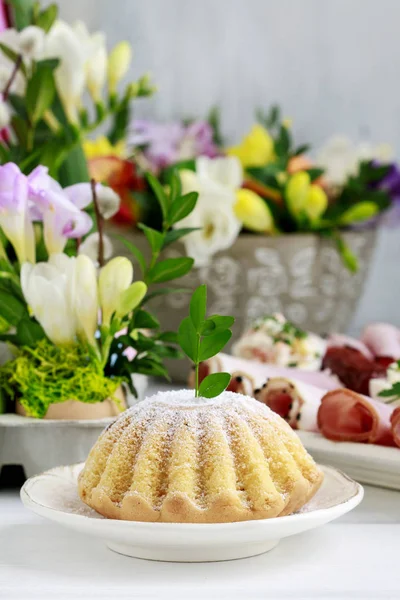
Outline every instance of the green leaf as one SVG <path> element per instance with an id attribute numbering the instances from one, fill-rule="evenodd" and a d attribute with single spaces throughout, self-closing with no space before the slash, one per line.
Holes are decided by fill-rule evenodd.
<path id="1" fill-rule="evenodd" d="M 161 326 L 160 325 L 159 321 L 150 313 L 142 309 L 136 313 L 134 321 L 134 327 L 138 329 L 155 329 Z"/>
<path id="2" fill-rule="evenodd" d="M 214 315 L 208 318 L 208 320 L 214 323 L 215 327 L 215 331 L 220 330 L 229 329 L 234 324 L 235 320 L 235 318 L 231 316 L 226 316 Z"/>
<path id="3" fill-rule="evenodd" d="M 14 111 L 20 116 L 26 120 L 27 114 L 25 105 L 25 101 L 22 97 L 12 93 L 10 93 L 8 97 L 8 101 L 11 105 Z"/>
<path id="4" fill-rule="evenodd" d="M 350 248 L 341 237 L 337 232 L 335 236 L 335 240 L 337 247 L 338 251 L 345 265 L 349 270 L 349 271 L 353 273 L 357 272 L 358 268 L 358 260 Z"/>
<path id="5" fill-rule="evenodd" d="M 193 324 L 195 328 L 197 333 L 200 333 L 204 322 L 206 317 L 207 293 L 207 287 L 204 283 L 196 289 L 193 293 L 190 303 L 190 317 Z"/>
<path id="6" fill-rule="evenodd" d="M 198 338 L 197 334 L 190 317 L 186 317 L 181 323 L 178 330 L 178 340 L 179 344 L 183 351 L 195 364 L 198 360 L 197 353 L 197 348 Z"/>
<path id="7" fill-rule="evenodd" d="M 26 108 L 29 116 L 33 123 L 35 123 L 40 120 L 47 109 L 52 105 L 55 95 L 56 90 L 53 72 L 52 68 L 45 66 L 47 67 L 37 68 L 32 77 L 28 80 L 26 94 Z"/>
<path id="8" fill-rule="evenodd" d="M 163 219 L 165 220 L 167 216 L 168 212 L 169 204 L 167 196 L 161 184 L 155 176 L 151 173 L 147 173 L 146 177 L 159 203 L 162 213 Z"/>
<path id="9" fill-rule="evenodd" d="M 164 248 L 183 237 L 194 231 L 197 231 L 201 229 L 199 228 L 182 228 L 180 229 L 173 229 L 169 231 L 165 234 L 163 248 Z"/>
<path id="10" fill-rule="evenodd" d="M 10 59 L 13 63 L 17 62 L 19 56 L 18 53 L 13 50 L 6 45 L 4 43 L 0 42 L 0 49 L 6 57 Z M 26 73 L 27 74 L 25 65 L 24 65 L 22 61 L 19 68 L 22 72 L 26 77 Z"/>
<path id="11" fill-rule="evenodd" d="M 47 33 L 51 28 L 57 18 L 58 14 L 58 8 L 56 4 L 51 4 L 48 8 L 41 11 L 35 20 L 34 24 L 42 29 Z"/>
<path id="12" fill-rule="evenodd" d="M 229 384 L 232 376 L 228 373 L 221 372 L 223 373 L 217 373 L 211 374 L 205 377 L 202 381 L 199 387 L 199 396 L 205 398 L 211 398 L 215 397 L 219 395 L 226 389 Z"/>
<path id="13" fill-rule="evenodd" d="M 400 382 L 397 382 L 393 384 L 393 385 L 390 389 L 384 390 L 383 391 L 379 392 L 378 396 L 387 398 L 396 397 L 400 397 Z"/>
<path id="14" fill-rule="evenodd" d="M 215 333 L 216 328 L 215 324 L 212 320 L 208 319 L 203 323 L 203 325 L 201 329 L 201 335 L 204 336 L 213 335 L 211 334 Z"/>
<path id="15" fill-rule="evenodd" d="M 289 151 L 291 143 L 290 134 L 287 128 L 282 125 L 280 125 L 279 135 L 274 145 L 276 154 L 279 156 L 286 155 Z"/>
<path id="16" fill-rule="evenodd" d="M 172 343 L 178 343 L 178 334 L 175 332 L 171 331 L 167 331 L 162 333 L 158 336 L 158 340 L 165 342 Z"/>
<path id="17" fill-rule="evenodd" d="M 19 31 L 25 28 L 31 24 L 32 20 L 33 7 L 35 3 L 35 0 L 7 0 L 7 2 L 13 9 L 13 15 L 12 22 Z"/>
<path id="18" fill-rule="evenodd" d="M 147 226 L 142 223 L 138 223 L 138 228 L 144 232 L 154 254 L 155 253 L 159 253 L 163 245 L 164 241 L 164 234 L 163 234 L 156 230 Z"/>
<path id="19" fill-rule="evenodd" d="M 173 202 L 181 196 L 181 181 L 179 175 L 179 171 L 176 169 L 172 171 L 170 178 L 170 201 Z"/>
<path id="20" fill-rule="evenodd" d="M 11 125 L 19 143 L 22 147 L 26 147 L 27 131 L 27 123 L 26 118 L 23 118 L 17 115 L 13 115 L 11 121 Z"/>
<path id="21" fill-rule="evenodd" d="M 23 318 L 17 325 L 17 340 L 19 345 L 32 346 L 39 340 L 44 338 L 45 336 L 43 329 L 39 323 L 29 318 Z"/>
<path id="22" fill-rule="evenodd" d="M 56 58 L 48 58 L 36 62 L 36 68 L 38 69 L 47 68 L 52 70 L 53 71 L 58 67 L 60 63 L 60 59 Z"/>
<path id="23" fill-rule="evenodd" d="M 310 168 L 304 170 L 309 174 L 310 178 L 310 181 L 313 182 L 324 174 L 324 169 L 320 168 Z"/>
<path id="24" fill-rule="evenodd" d="M 339 221 L 341 225 L 349 225 L 355 222 L 359 222 L 367 220 L 375 216 L 379 212 L 379 208 L 376 203 L 367 201 L 363 202 L 360 202 L 351 207 L 342 214 Z"/>
<path id="25" fill-rule="evenodd" d="M 198 360 L 201 362 L 207 360 L 221 351 L 228 342 L 232 336 L 232 332 L 228 330 L 224 330 L 208 336 L 201 340 L 200 349 Z"/>
<path id="26" fill-rule="evenodd" d="M 118 235 L 117 237 L 124 245 L 133 255 L 136 259 L 137 260 L 141 270 L 142 274 L 144 273 L 146 269 L 146 265 L 144 256 L 142 252 L 131 242 L 127 240 L 122 236 Z"/>
<path id="27" fill-rule="evenodd" d="M 19 322 L 26 316 L 28 316 L 26 305 L 20 300 L 16 297 L 0 289 L 0 314 L 6 321 L 12 325 L 17 326 Z"/>
<path id="28" fill-rule="evenodd" d="M 306 152 L 310 149 L 310 145 L 308 144 L 303 144 L 295 149 L 292 155 L 293 156 L 298 156 L 305 153 Z"/>
<path id="29" fill-rule="evenodd" d="M 197 202 L 198 196 L 198 192 L 189 192 L 189 193 L 176 199 L 172 204 L 170 208 L 167 216 L 169 225 L 173 224 L 180 221 L 187 216 L 192 212 Z"/>
<path id="30" fill-rule="evenodd" d="M 187 257 L 180 258 L 172 258 L 166 259 L 160 262 L 153 267 L 148 274 L 149 280 L 153 283 L 161 283 L 182 277 L 190 271 L 194 263 L 194 259 Z"/>
<path id="31" fill-rule="evenodd" d="M 143 305 L 156 297 L 169 294 L 178 293 L 187 293 L 191 292 L 191 288 L 179 288 L 168 287 L 164 288 L 159 288 L 148 294 L 147 294 L 142 303 L 142 305 Z"/>
<path id="32" fill-rule="evenodd" d="M 169 380 L 170 380 L 167 369 L 161 364 L 149 358 L 144 358 L 142 359 L 135 360 L 135 372 L 145 374 L 145 375 L 162 376 Z"/>

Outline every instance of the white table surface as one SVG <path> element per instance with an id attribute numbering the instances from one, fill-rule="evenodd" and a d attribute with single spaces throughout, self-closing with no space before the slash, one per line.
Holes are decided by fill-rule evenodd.
<path id="1" fill-rule="evenodd" d="M 284 540 L 271 552 L 253 558 L 220 563 L 185 564 L 152 562 L 120 556 L 110 551 L 100 542 L 69 530 L 38 517 L 23 507 L 17 491 L 0 490 L 0 596 L 1 600 L 94 599 L 98 600 L 141 599 L 239 599 L 244 600 L 274 598 L 310 600 L 318 599 L 337 600 L 400 599 L 400 493 L 366 486 L 364 502 L 352 512 L 333 523 L 312 531 Z"/>

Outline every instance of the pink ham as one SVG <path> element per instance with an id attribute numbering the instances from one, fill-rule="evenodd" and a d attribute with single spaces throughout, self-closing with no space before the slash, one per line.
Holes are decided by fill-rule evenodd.
<path id="1" fill-rule="evenodd" d="M 400 406 L 396 407 L 398 408 L 395 408 L 391 416 L 391 426 L 393 438 L 395 443 L 399 446 L 400 446 Z"/>
<path id="2" fill-rule="evenodd" d="M 376 357 L 390 357 L 394 360 L 400 359 L 400 330 L 395 326 L 385 323 L 373 323 L 366 327 L 362 335 L 361 340 Z"/>
<path id="3" fill-rule="evenodd" d="M 234 379 L 242 378 L 238 383 L 244 384 L 239 391 L 247 393 L 255 389 L 261 388 L 270 377 L 282 377 L 304 382 L 315 386 L 325 390 L 332 390 L 337 388 L 339 383 L 337 378 L 326 373 L 317 371 L 309 371 L 292 368 L 288 368 L 265 364 L 250 360 L 235 357 L 224 353 L 221 353 L 202 364 L 201 368 L 200 379 L 211 373 L 220 372 L 227 372 L 232 374 L 232 384 Z M 190 377 L 189 383 L 193 384 L 193 377 Z"/>
<path id="4" fill-rule="evenodd" d="M 357 339 L 341 334 L 334 334 L 329 335 L 327 342 L 328 348 L 333 347 L 348 347 L 353 348 L 357 350 L 367 358 L 373 360 L 374 356 L 368 347 L 364 343 Z"/>
<path id="5" fill-rule="evenodd" d="M 323 435 L 331 440 L 361 442 L 391 446 L 395 445 L 392 433 L 390 420 L 394 409 L 388 405 L 344 388 L 327 392 L 322 399 L 317 421 L 319 429 Z"/>
<path id="6" fill-rule="evenodd" d="M 264 403 L 286 420 L 293 429 L 295 429 L 318 432 L 317 416 L 322 397 L 326 394 L 326 390 L 302 382 L 281 377 L 271 377 L 261 389 L 256 391 L 255 395 L 256 399 Z"/>

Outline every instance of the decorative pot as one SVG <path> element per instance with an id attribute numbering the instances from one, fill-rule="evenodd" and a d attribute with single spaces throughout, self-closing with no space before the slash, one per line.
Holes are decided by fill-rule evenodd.
<path id="1" fill-rule="evenodd" d="M 234 315 L 235 320 L 231 345 L 255 318 L 275 312 L 280 312 L 300 327 L 322 334 L 332 332 L 346 331 L 361 296 L 375 246 L 376 229 L 344 232 L 343 237 L 358 259 L 359 268 L 354 275 L 344 266 L 332 240 L 323 238 L 315 234 L 292 234 L 270 237 L 247 234 L 241 235 L 232 247 L 215 255 L 208 266 L 193 269 L 188 275 L 170 284 L 174 287 L 194 289 L 203 282 L 208 286 L 208 314 Z M 155 298 L 151 305 L 164 329 L 176 330 L 182 318 L 188 314 L 190 293 L 179 293 Z M 140 248 L 146 257 L 150 256 L 148 245 L 143 235 L 129 230 L 121 233 Z M 184 244 L 177 243 L 167 248 L 164 257 L 185 256 Z M 173 376 L 184 379 L 187 373 L 178 360 L 171 371 Z M 132 258 L 120 241 L 115 240 L 116 252 Z"/>

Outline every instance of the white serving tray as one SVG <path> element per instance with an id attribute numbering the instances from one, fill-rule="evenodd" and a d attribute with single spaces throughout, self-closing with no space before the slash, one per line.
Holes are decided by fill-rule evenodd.
<path id="1" fill-rule="evenodd" d="M 318 433 L 302 431 L 296 431 L 306 448 L 317 462 L 331 465 L 342 470 L 352 478 L 360 482 L 396 490 L 400 490 L 400 448 L 349 442 L 335 442 L 327 439 Z"/>

